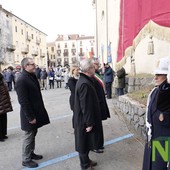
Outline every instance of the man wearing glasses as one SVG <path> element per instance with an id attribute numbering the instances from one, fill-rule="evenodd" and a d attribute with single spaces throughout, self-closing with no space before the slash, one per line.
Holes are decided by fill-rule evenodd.
<path id="1" fill-rule="evenodd" d="M 45 125 L 50 123 L 47 111 L 46 111 L 42 97 L 40 86 L 35 74 L 35 70 L 36 66 L 32 58 L 24 58 L 21 62 L 22 72 L 17 81 L 15 87 L 20 105 L 21 106 L 20 110 L 21 128 L 24 132 L 23 142 L 22 149 L 22 165 L 31 168 L 39 167 L 37 163 L 32 160 L 37 160 L 41 159 L 44 157 L 42 155 L 38 155 L 34 153 L 35 145 L 35 137 L 39 128 Z"/>

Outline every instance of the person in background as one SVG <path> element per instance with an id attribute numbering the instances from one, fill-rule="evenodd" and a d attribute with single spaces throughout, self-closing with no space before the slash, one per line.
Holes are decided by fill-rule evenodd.
<path id="1" fill-rule="evenodd" d="M 76 84 L 75 93 L 74 110 L 73 121 L 73 125 L 75 137 L 75 148 L 78 153 L 79 153 L 80 165 L 82 170 L 94 170 L 93 166 L 97 166 L 97 162 L 90 160 L 89 155 L 90 150 L 98 149 L 101 145 L 97 140 L 100 138 L 98 132 L 101 131 L 102 126 L 100 114 L 100 107 L 98 97 L 93 83 L 92 76 L 94 76 L 95 72 L 95 70 L 93 62 L 91 59 L 85 59 L 80 62 L 80 70 L 81 68 L 80 76 Z"/>
<path id="2" fill-rule="evenodd" d="M 107 120 L 105 119 L 110 118 L 110 114 L 108 106 L 106 101 L 104 89 L 104 84 L 100 74 L 99 73 L 100 64 L 99 64 L 98 60 L 95 59 L 94 61 L 95 71 L 95 75 L 93 77 L 94 84 L 97 94 L 99 102 L 100 107 L 101 119 L 103 120 Z M 104 148 L 104 141 L 103 128 L 102 126 L 101 131 L 98 131 L 99 135 L 97 136 L 101 137 L 96 141 L 99 142 L 101 146 L 98 149 L 94 150 L 93 151 L 97 153 L 102 153 Z"/>
<path id="3" fill-rule="evenodd" d="M 58 66 L 55 71 L 55 75 L 57 86 L 57 88 L 61 88 L 62 82 L 62 67 Z"/>
<path id="4" fill-rule="evenodd" d="M 114 77 L 114 71 L 113 70 L 107 62 L 104 67 L 105 67 L 104 70 L 104 78 L 105 86 L 107 97 L 107 99 L 111 99 L 112 97 L 112 84 Z"/>
<path id="5" fill-rule="evenodd" d="M 68 82 L 68 86 L 70 90 L 71 93 L 69 99 L 70 108 L 74 113 L 74 105 L 75 91 L 76 84 L 79 77 L 79 67 L 75 65 L 76 66 L 72 66 L 70 70 Z"/>
<path id="6" fill-rule="evenodd" d="M 13 111 L 13 109 L 11 103 L 9 94 L 7 86 L 4 79 L 3 75 L 0 72 L 0 142 L 4 142 L 6 138 L 7 139 L 8 138 L 7 133 L 7 112 L 9 112 Z"/>
<path id="7" fill-rule="evenodd" d="M 41 83 L 40 76 L 41 70 L 38 65 L 36 65 L 35 74 L 38 80 L 39 84 Z"/>
<path id="8" fill-rule="evenodd" d="M 117 76 L 117 86 L 115 88 L 115 92 L 116 96 L 119 96 L 124 95 L 125 82 L 126 72 L 124 68 L 123 67 L 116 72 L 116 75 L 115 80 Z"/>
<path id="9" fill-rule="evenodd" d="M 68 89 L 68 85 L 69 73 L 70 68 L 66 68 L 64 73 L 64 77 L 65 89 Z"/>
<path id="10" fill-rule="evenodd" d="M 49 83 L 50 89 L 53 88 L 54 90 L 54 83 L 55 73 L 53 69 L 54 68 L 49 68 L 48 75 Z"/>
<path id="11" fill-rule="evenodd" d="M 14 78 L 14 75 L 11 69 L 9 67 L 6 72 L 4 74 L 5 79 L 7 83 L 8 89 L 8 91 L 12 91 L 12 82 Z"/>
<path id="12" fill-rule="evenodd" d="M 18 79 L 18 78 L 21 74 L 21 70 L 17 68 L 15 71 L 14 78 L 15 80 L 15 84 L 16 82 Z"/>
<path id="13" fill-rule="evenodd" d="M 150 93 L 148 97 L 148 100 L 146 110 L 146 124 L 147 138 L 145 146 L 143 162 L 143 166 L 142 170 L 169 170 L 170 166 L 169 162 L 164 161 L 162 157 L 159 152 L 155 151 L 155 155 L 153 155 L 153 142 L 154 140 L 158 140 L 164 149 L 166 140 L 167 139 L 170 137 L 170 57 L 165 57 L 160 59 L 159 65 L 155 71 L 154 70 L 155 76 L 154 78 L 155 82 L 155 86 Z M 152 160 L 153 156 L 156 156 L 155 157 L 155 161 Z M 160 140 L 162 139 L 160 138 L 165 139 L 165 140 Z"/>
<path id="14" fill-rule="evenodd" d="M 20 110 L 21 128 L 24 132 L 22 150 L 22 165 L 27 167 L 29 168 L 33 168 L 38 167 L 38 164 L 34 161 L 32 160 L 38 160 L 43 158 L 43 156 L 42 155 L 38 155 L 34 153 L 35 147 L 35 138 L 37 134 L 39 128 L 50 123 L 49 117 L 47 112 L 45 108 L 41 92 L 40 85 L 35 74 L 35 64 L 32 58 L 24 58 L 21 62 L 22 72 L 17 81 L 15 87 L 18 98 L 18 99 L 20 106 Z"/>
<path id="15" fill-rule="evenodd" d="M 46 69 L 47 68 L 42 68 L 40 74 L 41 85 L 40 83 L 41 87 L 41 90 L 45 90 L 43 89 L 47 90 L 47 79 L 48 75 Z"/>

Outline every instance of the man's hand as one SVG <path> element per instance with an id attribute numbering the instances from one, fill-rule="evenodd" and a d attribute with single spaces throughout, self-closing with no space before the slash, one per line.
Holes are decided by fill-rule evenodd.
<path id="1" fill-rule="evenodd" d="M 36 119 L 33 119 L 33 120 L 28 123 L 32 124 L 36 124 Z"/>
<path id="2" fill-rule="evenodd" d="M 93 127 L 91 126 L 86 128 L 86 132 L 90 132 L 91 131 Z"/>

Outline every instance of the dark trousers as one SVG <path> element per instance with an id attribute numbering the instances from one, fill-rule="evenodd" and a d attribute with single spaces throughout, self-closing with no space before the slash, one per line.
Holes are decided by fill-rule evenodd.
<path id="1" fill-rule="evenodd" d="M 57 88 L 61 88 L 61 80 L 57 80 L 56 83 L 57 81 Z"/>
<path id="2" fill-rule="evenodd" d="M 22 160 L 25 162 L 27 162 L 31 160 L 31 157 L 35 149 L 35 137 L 37 133 L 37 131 L 39 130 L 35 129 L 30 131 L 25 131 L 25 133 L 23 137 L 23 141 L 22 152 Z"/>
<path id="3" fill-rule="evenodd" d="M 115 94 L 118 96 L 124 95 L 124 89 L 122 88 L 116 88 L 115 91 L 116 89 Z"/>
<path id="4" fill-rule="evenodd" d="M 112 98 L 112 82 L 108 82 L 110 83 L 105 83 L 105 87 L 107 95 L 107 98 Z"/>
<path id="5" fill-rule="evenodd" d="M 0 139 L 4 139 L 5 135 L 7 135 L 7 113 L 3 114 L 1 114 L 0 117 Z"/>
<path id="6" fill-rule="evenodd" d="M 12 89 L 12 82 L 7 82 L 8 90 L 9 91 L 13 90 Z"/>
<path id="7" fill-rule="evenodd" d="M 86 169 L 90 166 L 90 160 L 88 154 L 89 156 L 89 151 L 85 152 L 87 153 L 79 153 L 80 164 L 81 168 Z"/>
<path id="8" fill-rule="evenodd" d="M 49 84 L 51 90 L 52 87 L 54 90 L 54 80 L 49 80 Z"/>

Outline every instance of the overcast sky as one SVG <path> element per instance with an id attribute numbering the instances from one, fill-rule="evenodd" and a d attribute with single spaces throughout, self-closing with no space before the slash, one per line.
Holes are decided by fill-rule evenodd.
<path id="1" fill-rule="evenodd" d="M 4 9 L 5 9 L 13 13 L 13 14 L 27 22 L 41 31 L 47 34 L 47 41 L 54 41 L 56 38 L 58 34 L 75 34 L 94 35 L 95 29 L 95 11 L 92 6 L 92 0 L 36 0 L 1 0 L 0 3 Z"/>

